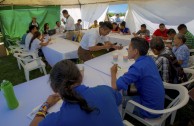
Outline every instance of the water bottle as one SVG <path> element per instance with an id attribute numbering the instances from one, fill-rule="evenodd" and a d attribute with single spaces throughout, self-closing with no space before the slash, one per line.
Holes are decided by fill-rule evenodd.
<path id="1" fill-rule="evenodd" d="M 1 89 L 3 93 L 6 100 L 7 104 L 10 110 L 11 108 L 11 110 L 17 108 L 19 104 L 14 92 L 12 83 L 8 81 L 4 80 L 3 81 L 1 84 Z"/>

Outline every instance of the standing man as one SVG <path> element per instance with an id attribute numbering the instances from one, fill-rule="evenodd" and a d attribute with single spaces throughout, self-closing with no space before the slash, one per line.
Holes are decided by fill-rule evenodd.
<path id="1" fill-rule="evenodd" d="M 72 40 L 74 32 L 73 32 L 75 29 L 75 24 L 74 26 L 75 22 L 74 24 L 74 19 L 70 16 L 67 10 L 63 10 L 62 12 L 64 17 L 66 18 L 66 20 L 65 22 L 63 18 L 62 21 L 65 25 L 65 32 L 68 32 L 66 34 L 66 38 L 70 40 Z"/>
<path id="2" fill-rule="evenodd" d="M 111 23 L 109 22 L 105 22 L 98 28 L 92 29 L 87 31 L 84 35 L 80 43 L 80 47 L 78 49 L 78 55 L 80 59 L 84 61 L 84 62 L 93 58 L 92 53 L 94 51 L 98 51 L 100 50 L 113 48 L 117 49 L 121 49 L 120 46 L 113 45 L 111 42 L 109 42 L 107 37 L 105 36 L 108 35 L 110 33 L 113 27 Z M 97 43 L 104 43 L 100 46 L 98 46 Z"/>
<path id="3" fill-rule="evenodd" d="M 121 22 L 121 20 L 119 14 L 116 14 L 116 17 L 114 22 L 116 22 L 118 24 L 122 23 Z"/>
<path id="4" fill-rule="evenodd" d="M 39 30 L 39 24 L 36 20 L 36 17 L 32 17 L 32 20 L 29 24 L 29 28 L 31 25 L 35 25 Z"/>
<path id="5" fill-rule="evenodd" d="M 66 20 L 65 22 L 63 18 L 62 21 L 65 25 L 65 30 L 68 31 L 74 31 L 75 29 L 74 23 L 75 25 L 74 20 L 71 16 L 70 16 L 67 10 L 63 10 L 62 12 L 64 17 L 66 18 Z"/>

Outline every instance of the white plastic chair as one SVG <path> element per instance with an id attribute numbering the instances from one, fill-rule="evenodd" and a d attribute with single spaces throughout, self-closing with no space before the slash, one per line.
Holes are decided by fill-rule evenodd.
<path id="1" fill-rule="evenodd" d="M 189 49 L 190 53 L 194 53 L 194 49 L 190 49 L 190 51 Z"/>
<path id="2" fill-rule="evenodd" d="M 166 119 L 172 114 L 170 124 L 172 125 L 174 121 L 176 115 L 176 111 L 184 106 L 188 103 L 189 99 L 188 91 L 185 87 L 181 86 L 168 85 L 164 85 L 166 89 L 170 89 L 177 90 L 179 93 L 179 95 L 170 103 L 166 109 L 162 110 L 154 110 L 146 107 L 132 100 L 128 101 L 127 105 L 124 112 L 124 118 L 125 114 L 128 114 L 139 121 L 147 126 L 164 126 L 165 124 Z M 134 114 L 133 115 L 133 111 L 135 107 L 138 107 L 150 113 L 155 114 L 162 114 L 161 117 L 157 118 L 149 119 L 145 119 L 141 118 Z"/>
<path id="3" fill-rule="evenodd" d="M 31 53 L 22 54 L 20 53 L 16 53 L 15 52 L 14 57 L 16 57 L 18 61 L 24 69 L 25 77 L 28 82 L 29 80 L 29 72 L 31 71 L 39 68 L 41 73 L 43 71 L 46 76 L 47 73 L 45 68 L 45 64 L 41 59 L 41 57 L 36 57 L 34 54 L 34 53 L 29 54 Z M 24 57 L 32 57 L 29 59 Z"/>
<path id="4" fill-rule="evenodd" d="M 175 84 L 163 82 L 164 84 L 168 85 L 181 86 L 189 86 L 189 83 L 190 85 L 193 81 L 194 83 L 194 69 L 185 68 L 183 69 L 186 74 L 191 74 L 192 75 L 187 82 L 182 83 L 178 84 Z"/>
<path id="5" fill-rule="evenodd" d="M 134 126 L 134 125 L 127 121 L 128 120 L 123 120 L 123 122 L 124 126 Z"/>
<path id="6" fill-rule="evenodd" d="M 194 67 L 194 55 L 193 55 L 189 57 L 189 67 L 187 68 L 193 69 Z"/>

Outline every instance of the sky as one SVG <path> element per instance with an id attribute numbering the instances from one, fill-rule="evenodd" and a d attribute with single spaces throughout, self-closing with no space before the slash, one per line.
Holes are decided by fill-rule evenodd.
<path id="1" fill-rule="evenodd" d="M 121 4 L 117 5 L 110 5 L 109 8 L 108 12 L 113 13 L 125 13 L 127 11 L 128 7 L 128 5 L 126 4 Z"/>

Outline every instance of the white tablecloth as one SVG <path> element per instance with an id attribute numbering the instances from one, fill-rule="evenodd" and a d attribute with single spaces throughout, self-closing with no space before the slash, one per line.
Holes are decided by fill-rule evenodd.
<path id="1" fill-rule="evenodd" d="M 121 76 L 123 73 L 127 72 L 127 71 L 130 65 L 131 66 L 135 61 L 133 60 L 129 60 L 126 62 L 123 61 L 123 55 L 127 53 L 126 47 L 125 47 L 121 50 L 117 50 L 106 54 L 95 58 L 85 62 L 84 64 L 93 68 L 94 69 L 99 71 L 109 76 L 111 75 L 110 69 L 113 65 L 113 62 L 116 64 L 118 64 L 119 68 L 120 66 L 121 68 L 122 69 L 118 68 L 118 73 L 119 75 L 117 76 Z M 113 60 L 113 54 L 116 53 L 120 56 L 118 56 L 118 60 L 119 61 L 115 62 Z"/>
<path id="2" fill-rule="evenodd" d="M 44 102 L 51 93 L 52 95 L 52 91 L 48 82 L 49 76 L 50 75 L 46 75 L 46 76 L 41 77 L 19 85 L 15 86 L 14 89 L 16 96 L 19 102 L 19 107 L 14 110 L 9 110 L 7 106 L 6 102 L 3 96 L 2 92 L 0 92 L 0 102 L 1 100 L 0 107 L 0 126 L 27 126 L 29 125 L 31 121 L 27 116 L 34 108 Z M 84 76 L 83 83 L 89 87 L 93 87 L 99 85 L 109 85 L 110 87 L 110 77 L 95 70 L 89 67 L 85 66 L 84 69 Z"/>
<path id="3" fill-rule="evenodd" d="M 130 42 L 132 37 L 134 36 L 132 35 L 123 35 L 116 33 L 111 33 L 106 36 L 108 37 L 110 42 L 114 43 L 121 44 L 124 46 L 128 46 Z M 86 30 L 85 30 L 80 31 L 84 34 L 88 31 Z"/>
<path id="4" fill-rule="evenodd" d="M 109 37 L 109 41 L 113 43 L 122 44 L 124 46 L 128 46 L 130 42 L 132 37 L 134 36 L 132 35 L 123 35 L 116 33 L 111 33 L 107 36 Z"/>
<path id="5" fill-rule="evenodd" d="M 51 42 L 52 43 L 44 47 L 42 47 L 42 50 L 46 59 L 50 66 L 53 66 L 58 62 L 64 59 L 73 59 L 78 58 L 77 52 L 79 45 L 79 43 L 64 39 L 63 36 L 64 35 L 55 35 L 50 38 L 52 38 Z"/>

